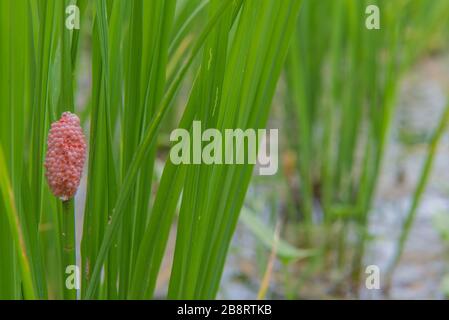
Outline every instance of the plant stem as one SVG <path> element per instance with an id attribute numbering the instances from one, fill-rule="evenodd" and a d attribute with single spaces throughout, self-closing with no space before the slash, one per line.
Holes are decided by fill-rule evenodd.
<path id="1" fill-rule="evenodd" d="M 412 199 L 412 204 L 404 221 L 401 229 L 401 233 L 397 245 L 397 249 L 390 265 L 387 271 L 386 290 L 387 292 L 391 286 L 392 279 L 394 271 L 400 260 L 407 240 L 411 230 L 411 228 L 415 219 L 418 208 L 424 192 L 428 183 L 433 165 L 436 152 L 440 141 L 447 126 L 449 119 L 449 103 L 445 109 L 438 126 L 433 135 L 430 143 L 428 147 L 428 152 L 423 166 L 421 172 L 419 180 Z"/>
<path id="2" fill-rule="evenodd" d="M 62 202 L 63 224 L 62 234 L 63 244 L 63 272 L 65 281 L 64 282 L 64 299 L 69 300 L 76 300 L 76 289 L 71 287 L 71 281 L 67 278 L 71 275 L 67 273 L 67 266 L 76 266 L 75 233 L 75 223 L 74 206 L 74 202 L 73 198 Z M 75 278 L 75 281 L 79 280 Z"/>
<path id="3" fill-rule="evenodd" d="M 26 243 L 20 218 L 16 207 L 14 195 L 7 171 L 2 145 L 0 143 L 0 194 L 3 203 L 4 203 L 2 207 L 6 209 L 6 217 L 8 221 L 12 237 L 17 251 L 18 265 L 21 274 L 22 280 L 23 294 L 25 299 L 31 299 L 33 300 L 38 298 L 33 281 L 32 269 L 27 252 Z"/>

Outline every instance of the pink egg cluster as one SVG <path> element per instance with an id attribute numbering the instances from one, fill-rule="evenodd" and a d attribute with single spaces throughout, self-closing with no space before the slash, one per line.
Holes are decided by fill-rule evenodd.
<path id="1" fill-rule="evenodd" d="M 69 112 L 63 112 L 61 119 L 52 124 L 48 137 L 47 144 L 48 148 L 44 165 L 46 169 L 46 177 L 51 190 L 55 196 L 59 196 L 61 200 L 66 201 L 74 196 L 79 185 L 86 156 L 86 144 L 78 116 Z"/>

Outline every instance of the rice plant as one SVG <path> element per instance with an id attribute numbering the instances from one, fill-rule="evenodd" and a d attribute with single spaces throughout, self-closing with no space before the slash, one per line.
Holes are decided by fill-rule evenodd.
<path id="1" fill-rule="evenodd" d="M 370 220 L 396 114 L 397 99 L 404 76 L 419 60 L 447 47 L 449 2 L 445 0 L 63 0 L 0 0 L 0 299 L 213 299 L 219 297 L 224 271 L 238 225 L 254 236 L 263 256 L 254 298 L 272 297 L 270 284 L 277 280 L 280 268 L 287 298 L 300 298 L 303 283 L 314 279 L 316 271 L 330 273 L 330 295 L 357 297 L 370 239 Z M 283 173 L 268 181 L 252 179 L 261 163 L 216 161 L 200 162 L 201 153 L 188 153 L 188 163 L 175 163 L 170 156 L 177 143 L 170 138 L 177 128 L 187 132 L 189 144 L 201 150 L 218 141 L 193 141 L 196 135 L 207 130 L 259 130 L 271 126 L 278 128 L 284 149 Z M 449 117 L 448 106 L 434 125 L 422 168 L 387 271 L 386 287 L 389 287 L 416 218 Z M 228 141 L 220 142 L 213 153 L 236 155 L 250 143 L 250 138 L 234 145 Z M 368 28 L 367 18 L 373 6 L 380 9 L 380 28 Z M 270 195 L 257 203 L 259 182 L 269 189 Z M 267 225 L 263 222 L 266 212 L 271 216 Z M 289 190 L 285 201 L 283 188 Z"/>
<path id="2" fill-rule="evenodd" d="M 133 0 L 58 1 L 2 0 L 0 4 L 0 66 L 3 71 L 0 76 L 0 174 L 1 180 L 0 242 L 2 255 L 0 297 L 10 299 L 152 299 L 173 220 L 178 215 L 175 252 L 167 296 L 171 298 L 215 298 L 229 247 L 251 176 L 253 165 L 175 165 L 167 158 L 160 182 L 155 175 L 155 164 L 158 158 L 158 139 L 162 125 L 167 126 L 166 117 L 175 106 L 182 115 L 174 126 L 191 130 L 193 120 L 201 120 L 205 128 L 265 128 L 272 100 L 301 5 L 297 0 L 276 1 L 234 0 L 219 1 Z M 77 195 L 72 199 L 80 179 L 79 168 L 83 155 L 72 146 L 75 131 L 87 137 L 87 163 Z M 68 287 L 68 283 L 77 286 L 67 267 L 77 263 L 80 268 L 80 290 Z M 77 242 L 82 242 L 75 255 L 75 223 L 81 223 L 74 213 L 82 216 L 82 233 L 77 235 Z M 191 92 L 186 96 L 178 96 L 181 86 Z M 67 127 L 73 114 L 74 127 Z"/>
<path id="3" fill-rule="evenodd" d="M 293 197 L 298 214 L 294 220 L 299 220 L 298 237 L 303 245 L 322 248 L 322 255 L 316 259 L 324 258 L 323 267 L 329 264 L 339 271 L 338 284 L 353 282 L 352 291 L 357 291 L 360 284 L 366 242 L 369 238 L 368 225 L 372 204 L 386 148 L 389 142 L 390 127 L 395 114 L 396 98 L 399 84 L 405 71 L 434 44 L 431 40 L 442 35 L 448 16 L 448 4 L 444 1 L 343 1 L 304 1 L 285 68 L 287 84 L 286 120 L 290 130 L 295 132 L 297 136 L 289 136 L 289 149 L 295 150 L 299 180 L 299 194 Z M 376 5 L 380 10 L 380 28 L 372 30 L 364 27 L 367 16 L 364 11 L 370 5 Z M 426 181 L 424 176 L 416 196 L 422 192 Z M 354 233 L 357 240 L 347 243 Z M 432 144 L 432 149 L 436 149 L 438 138 Z M 403 227 L 409 229 L 412 218 Z M 419 200 L 415 200 L 411 216 Z M 324 21 L 323 14 L 330 18 Z M 403 247 L 405 233 L 401 241 Z M 443 121 L 438 134 L 442 131 Z"/>

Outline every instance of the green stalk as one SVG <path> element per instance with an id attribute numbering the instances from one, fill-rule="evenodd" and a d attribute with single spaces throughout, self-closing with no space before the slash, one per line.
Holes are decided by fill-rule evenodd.
<path id="1" fill-rule="evenodd" d="M 375 194 L 375 190 L 379 177 L 391 127 L 396 105 L 395 105 L 398 84 L 404 70 L 404 65 L 398 62 L 395 57 L 398 57 L 400 48 L 400 37 L 402 29 L 399 19 L 391 21 L 392 30 L 391 33 L 386 35 L 387 42 L 391 48 L 391 55 L 386 67 L 386 82 L 383 88 L 384 96 L 381 103 L 381 112 L 379 113 L 376 108 L 374 103 L 370 112 L 372 116 L 371 131 L 372 137 L 369 137 L 369 142 L 373 141 L 374 146 L 367 144 L 367 150 L 365 153 L 365 165 L 361 179 L 360 191 L 357 198 L 357 205 L 359 209 L 358 223 L 360 227 L 360 233 L 355 255 L 353 261 L 353 267 L 352 274 L 353 282 L 356 286 L 360 282 L 363 265 L 363 258 L 365 253 L 368 234 L 369 211 Z M 380 97 L 375 96 L 374 101 Z M 374 156 L 368 156 L 374 153 Z"/>
<path id="2" fill-rule="evenodd" d="M 6 209 L 6 216 L 9 224 L 12 237 L 12 241 L 14 241 L 17 254 L 23 289 L 24 299 L 36 299 L 37 297 L 33 282 L 31 265 L 29 259 L 23 233 L 23 227 L 16 206 L 14 196 L 8 175 L 2 147 L 0 143 L 0 193 L 2 196 L 2 200 Z"/>
<path id="3" fill-rule="evenodd" d="M 391 284 L 393 274 L 401 258 L 407 240 L 416 217 L 417 210 L 420 204 L 424 192 L 427 186 L 433 166 L 435 155 L 442 137 L 446 129 L 449 119 L 449 103 L 448 103 L 438 126 L 433 134 L 431 141 L 428 147 L 427 156 L 421 171 L 420 177 L 413 196 L 412 204 L 402 225 L 400 236 L 397 243 L 397 249 L 390 265 L 387 271 L 386 289 L 388 290 Z"/>
<path id="4" fill-rule="evenodd" d="M 126 207 L 127 199 L 131 192 L 137 176 L 139 169 L 142 164 L 148 150 L 153 147 L 156 140 L 157 133 L 164 117 L 169 109 L 183 79 L 208 36 L 210 32 L 220 20 L 227 7 L 231 5 L 233 1 L 224 1 L 220 10 L 209 20 L 208 24 L 204 27 L 203 31 L 197 39 L 189 57 L 184 65 L 179 71 L 175 79 L 169 87 L 151 124 L 146 131 L 142 140 L 134 155 L 119 192 L 115 207 L 112 212 L 110 222 L 106 228 L 98 253 L 97 260 L 93 268 L 90 281 L 85 295 L 85 299 L 92 299 L 96 289 L 99 284 L 101 270 L 107 254 L 112 244 L 113 239 L 119 228 Z"/>
<path id="5" fill-rule="evenodd" d="M 304 218 L 305 236 L 306 244 L 308 241 L 310 228 L 312 224 L 313 214 L 313 189 L 311 172 L 310 168 L 311 164 L 311 135 L 310 118 L 308 108 L 309 103 L 304 89 L 302 89 L 306 80 L 304 74 L 306 68 L 301 63 L 301 54 L 300 45 L 298 37 L 294 37 L 291 46 L 291 51 L 287 59 L 288 65 L 287 72 L 289 88 L 292 96 L 292 100 L 298 116 L 299 139 L 297 153 L 301 155 L 298 160 L 298 167 L 301 178 L 302 198 L 301 205 Z"/>
<path id="6" fill-rule="evenodd" d="M 62 202 L 63 226 L 62 232 L 63 246 L 63 274 L 65 274 L 65 279 L 67 279 L 66 271 L 68 266 L 76 266 L 76 252 L 75 248 L 76 244 L 75 239 L 75 221 L 74 206 L 74 202 L 73 198 Z M 76 300 L 76 289 L 71 289 L 67 287 L 67 280 L 64 285 L 64 299 L 69 300 Z"/>

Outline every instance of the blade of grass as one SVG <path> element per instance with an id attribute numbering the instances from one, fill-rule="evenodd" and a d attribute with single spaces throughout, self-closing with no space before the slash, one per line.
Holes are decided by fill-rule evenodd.
<path id="1" fill-rule="evenodd" d="M 274 248 L 275 230 L 271 227 L 267 226 L 262 223 L 257 216 L 256 213 L 249 209 L 250 208 L 243 207 L 241 213 L 240 218 L 243 223 L 254 235 L 264 246 L 265 248 L 270 249 Z M 314 250 L 301 249 L 297 248 L 284 240 L 279 238 L 277 241 L 276 256 L 286 263 L 295 261 L 303 259 L 311 256 L 315 254 Z"/>
<path id="2" fill-rule="evenodd" d="M 10 2 L 0 2 L 0 69 L 8 71 L 0 73 L 0 106 L 8 106 L 0 108 L 0 148 L 3 147 L 9 157 L 5 161 L 9 167 L 13 170 L 11 165 L 14 163 L 11 136 L 12 126 L 11 122 L 13 110 L 9 108 L 10 102 L 9 76 L 14 74 L 8 70 L 14 65 L 9 63 L 10 59 L 10 39 L 11 35 L 10 28 Z M 0 299 L 20 299 L 22 295 L 20 287 L 20 272 L 18 268 L 15 243 L 11 241 L 12 237 L 9 224 L 8 219 L 4 214 L 0 214 L 0 250 L 3 256 L 0 266 L 0 283 L 3 283 L 0 287 Z M 0 213 L 6 212 L 6 203 L 2 198 L 0 201 Z M 7 174 L 6 171 L 0 174 Z"/>
<path id="3" fill-rule="evenodd" d="M 177 76 L 165 95 L 155 116 L 151 123 L 150 127 L 146 131 L 144 137 L 134 156 L 122 185 L 110 220 L 106 229 L 98 255 L 97 260 L 94 266 L 90 282 L 85 297 L 87 299 L 91 299 L 99 283 L 99 278 L 102 266 L 104 262 L 107 253 L 112 243 L 113 237 L 118 230 L 124 212 L 126 200 L 130 193 L 138 173 L 138 170 L 142 164 L 147 151 L 153 146 L 156 139 L 156 135 L 161 122 L 168 110 L 181 82 L 208 35 L 210 31 L 220 19 L 223 11 L 219 11 L 210 21 L 199 36 L 188 60 L 181 70 L 179 71 Z M 223 2 L 223 10 L 231 4 L 230 0 Z"/>
<path id="4" fill-rule="evenodd" d="M 239 16 L 239 20 L 231 46 L 223 83 L 223 92 L 216 109 L 216 122 L 219 129 L 230 128 L 261 128 L 265 126 L 271 104 L 271 100 L 286 53 L 301 2 L 296 1 L 279 3 L 266 1 L 259 2 L 244 2 Z M 201 182 L 197 184 L 192 178 L 193 186 L 186 180 L 185 188 L 194 188 L 194 190 L 207 190 L 206 196 L 194 199 L 183 194 L 183 203 L 189 208 L 198 208 L 199 212 L 194 211 L 193 217 L 186 217 L 184 222 L 180 220 L 178 226 L 178 237 L 182 234 L 189 235 L 186 246 L 181 239 L 178 243 L 174 254 L 186 257 L 186 262 L 173 265 L 173 273 L 170 286 L 169 299 L 212 298 L 216 295 L 229 245 L 252 173 L 252 165 L 212 165 L 208 183 Z M 181 214 L 192 215 L 191 210 L 181 210 Z M 246 52 L 243 60 L 241 52 Z M 206 164 L 202 166 L 207 173 Z M 189 225 L 189 220 L 195 225 Z M 173 277 L 176 273 L 181 276 Z M 245 70 L 242 75 L 241 70 Z"/>
<path id="5" fill-rule="evenodd" d="M 2 195 L 2 201 L 6 211 L 6 215 L 9 223 L 10 229 L 17 253 L 19 267 L 21 271 L 21 278 L 23 286 L 23 294 L 26 299 L 36 299 L 37 297 L 32 276 L 31 264 L 28 258 L 28 250 L 26 249 L 25 240 L 23 234 L 23 228 L 16 208 L 14 196 L 9 179 L 9 175 L 6 166 L 2 147 L 0 144 L 0 187 Z"/>
<path id="6" fill-rule="evenodd" d="M 386 274 L 386 288 L 390 288 L 392 279 L 395 269 L 400 261 L 402 254 L 403 254 L 405 245 L 410 234 L 421 200 L 429 181 L 433 167 L 434 159 L 442 137 L 447 127 L 449 120 L 449 103 L 448 103 L 441 117 L 438 125 L 433 134 L 427 149 L 427 153 L 414 194 L 413 193 L 412 203 L 408 212 L 403 222 L 400 235 L 396 244 L 396 249 Z"/>

